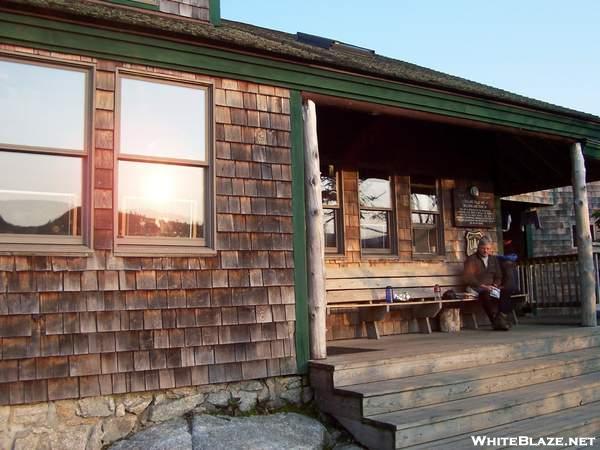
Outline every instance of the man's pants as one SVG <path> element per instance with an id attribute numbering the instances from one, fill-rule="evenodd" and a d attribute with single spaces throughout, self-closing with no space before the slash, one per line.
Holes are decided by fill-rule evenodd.
<path id="1" fill-rule="evenodd" d="M 479 291 L 478 299 L 486 313 L 491 323 L 499 311 L 507 315 L 511 313 L 512 309 L 510 296 L 511 294 L 509 290 L 501 289 L 500 299 L 492 298 L 489 291 L 483 290 Z"/>

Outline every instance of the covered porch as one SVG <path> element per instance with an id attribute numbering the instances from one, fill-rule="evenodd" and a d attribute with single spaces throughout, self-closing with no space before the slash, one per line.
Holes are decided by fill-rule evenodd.
<path id="1" fill-rule="evenodd" d="M 503 253 L 502 215 L 500 198 L 513 195 L 572 184 L 580 150 L 586 151 L 587 182 L 600 177 L 600 165 L 577 139 L 516 124 L 500 125 L 389 106 L 314 94 L 304 94 L 306 104 L 313 103 L 312 118 L 306 115 L 309 110 L 305 106 L 306 181 L 314 186 L 316 176 L 322 181 L 312 201 L 307 187 L 309 274 L 317 284 L 312 298 L 324 297 L 318 309 L 324 316 L 324 322 L 311 330 L 311 339 L 331 340 L 366 337 L 369 331 L 364 322 L 373 320 L 374 305 L 385 301 L 387 287 L 393 288 L 394 300 L 428 300 L 434 297 L 434 288 L 463 292 L 462 265 L 476 236 L 487 235 L 493 239 L 496 252 Z M 424 315 L 434 317 L 440 309 L 426 307 L 427 311 L 405 308 L 379 315 L 384 336 L 418 330 L 413 323 Z M 322 273 L 325 284 L 318 285 Z M 589 212 L 580 214 L 589 219 Z"/>
<path id="2" fill-rule="evenodd" d="M 305 127 L 308 259 L 311 341 L 310 379 L 320 409 L 332 415 L 367 448 L 460 449 L 472 447 L 471 436 L 525 436 L 529 438 L 597 436 L 600 431 L 597 409 L 600 401 L 600 331 L 596 326 L 596 277 L 590 237 L 585 182 L 600 177 L 600 164 L 577 138 L 533 129 L 524 121 L 501 125 L 308 94 L 304 110 Z M 492 238 L 497 253 L 503 253 L 501 197 L 573 184 L 579 233 L 579 256 L 573 260 L 523 262 L 518 269 L 519 286 L 538 307 L 557 303 L 581 308 L 576 323 L 562 319 L 549 325 L 528 318 L 508 332 L 495 332 L 488 326 L 449 333 L 440 333 L 439 315 L 447 304 L 437 296 L 445 290 L 463 291 L 462 264 L 482 234 Z"/>

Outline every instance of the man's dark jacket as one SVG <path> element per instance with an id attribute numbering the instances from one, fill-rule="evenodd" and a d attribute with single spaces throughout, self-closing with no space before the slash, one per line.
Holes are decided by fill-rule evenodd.
<path id="1" fill-rule="evenodd" d="M 482 285 L 490 285 L 494 284 L 500 286 L 502 282 L 502 272 L 500 263 L 495 256 L 489 255 L 487 268 L 485 267 L 481 258 L 478 253 L 472 255 L 467 257 L 464 264 L 464 280 L 467 285 L 468 286 L 475 289 Z"/>

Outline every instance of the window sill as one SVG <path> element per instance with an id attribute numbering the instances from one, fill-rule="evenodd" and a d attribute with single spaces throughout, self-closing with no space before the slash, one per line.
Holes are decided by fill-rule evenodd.
<path id="1" fill-rule="evenodd" d="M 399 261 L 404 261 L 399 255 L 393 254 L 361 254 L 361 261 L 371 262 L 375 262 L 382 261 L 380 262 Z"/>
<path id="2" fill-rule="evenodd" d="M 341 253 L 325 253 L 324 258 L 325 256 L 325 260 L 336 260 L 347 259 L 347 257 L 345 254 Z"/>
<path id="3" fill-rule="evenodd" d="M 47 244 L 0 244 L 0 255 L 44 256 L 75 256 L 79 257 L 84 256 L 89 256 L 94 254 L 94 250 L 83 245 Z"/>
<path id="4" fill-rule="evenodd" d="M 444 255 L 432 255 L 422 254 L 414 255 L 413 253 L 412 260 L 415 261 L 440 261 L 442 262 L 446 260 L 446 256 Z"/>

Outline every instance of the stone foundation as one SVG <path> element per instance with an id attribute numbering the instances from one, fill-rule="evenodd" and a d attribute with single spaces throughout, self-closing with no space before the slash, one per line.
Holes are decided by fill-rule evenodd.
<path id="1" fill-rule="evenodd" d="M 71 450 L 97 450 L 149 425 L 181 416 L 192 411 L 199 413 L 244 413 L 256 409 L 261 411 L 278 408 L 290 404 L 302 404 L 312 400 L 312 391 L 305 377 L 289 376 L 225 384 L 219 384 L 152 392 L 147 392 L 86 398 L 78 400 L 68 400 L 22 405 L 0 407 L 0 449 L 47 450 L 67 448 Z"/>

